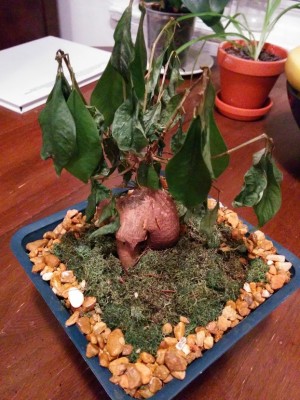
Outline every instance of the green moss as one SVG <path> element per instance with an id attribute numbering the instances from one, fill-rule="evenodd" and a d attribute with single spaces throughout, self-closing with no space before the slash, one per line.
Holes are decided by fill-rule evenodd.
<path id="1" fill-rule="evenodd" d="M 191 322 L 187 327 L 190 332 L 197 326 L 204 325 L 217 318 L 228 299 L 235 299 L 246 278 L 246 272 L 239 260 L 240 252 L 236 256 L 235 252 L 223 253 L 214 248 L 208 248 L 202 243 L 201 238 L 196 238 L 192 235 L 184 235 L 173 248 L 160 251 L 148 250 L 135 267 L 124 273 L 116 254 L 114 238 L 109 236 L 98 237 L 96 241 L 89 241 L 87 235 L 75 240 L 69 233 L 55 249 L 55 253 L 73 270 L 79 280 L 87 280 L 87 295 L 96 295 L 102 314 L 102 319 L 113 329 L 117 327 L 121 328 L 125 335 L 126 341 L 134 346 L 133 361 L 137 356 L 136 350 L 146 351 L 155 354 L 162 337 L 161 328 L 164 323 L 169 322 L 173 324 L 178 324 L 180 314 L 186 316 Z M 221 229 L 217 235 L 224 240 Z"/>
<path id="2" fill-rule="evenodd" d="M 266 282 L 266 273 L 268 272 L 269 268 L 269 267 L 262 259 L 258 258 L 257 259 L 251 260 L 249 268 L 247 272 L 247 282 Z"/>

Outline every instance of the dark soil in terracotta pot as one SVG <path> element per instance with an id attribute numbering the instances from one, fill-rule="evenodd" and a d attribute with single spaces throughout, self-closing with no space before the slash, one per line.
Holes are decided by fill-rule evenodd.
<path id="1" fill-rule="evenodd" d="M 229 54 L 235 56 L 239 58 L 250 60 L 253 59 L 249 54 L 247 47 L 238 47 L 240 48 L 234 47 L 230 47 L 223 49 Z M 260 53 L 259 59 L 260 61 L 269 62 L 281 60 L 282 58 L 276 55 L 264 50 Z"/>

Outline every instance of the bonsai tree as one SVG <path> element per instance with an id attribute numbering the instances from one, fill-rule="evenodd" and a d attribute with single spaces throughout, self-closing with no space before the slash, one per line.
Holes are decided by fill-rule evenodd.
<path id="1" fill-rule="evenodd" d="M 130 30 L 132 1 L 120 19 L 114 34 L 115 43 L 110 60 L 91 96 L 90 104 L 87 104 L 79 89 L 68 55 L 61 50 L 57 52 L 58 67 L 56 81 L 45 106 L 39 117 L 43 138 L 41 153 L 43 159 L 52 158 L 58 176 L 64 168 L 79 179 L 91 185 L 86 211 L 87 220 L 96 219 L 98 229 L 91 235 L 115 234 L 119 256 L 124 268 L 131 268 L 137 261 L 146 245 L 154 250 L 172 246 L 177 242 L 180 232 L 179 216 L 189 218 L 194 215 L 201 221 L 203 229 L 208 235 L 212 233 L 217 214 L 218 202 L 214 211 L 207 208 L 207 200 L 212 184 L 228 166 L 229 153 L 214 119 L 214 102 L 215 94 L 208 69 L 204 69 L 200 78 L 185 87 L 179 72 L 180 63 L 176 52 L 168 50 L 175 22 L 171 20 L 159 35 L 157 42 L 162 35 L 166 36 L 166 45 L 159 57 L 154 58 L 155 42 L 150 56 L 148 70 L 143 30 L 144 8 L 140 22 L 136 42 L 132 42 Z M 272 142 L 266 135 L 262 135 L 267 144 L 261 153 L 254 158 L 254 165 L 246 174 L 243 189 L 234 201 L 236 205 L 253 206 L 258 218 L 259 225 L 264 225 L 280 208 L 280 184 L 281 176 L 272 159 Z M 187 130 L 184 129 L 185 105 L 192 91 L 197 91 L 199 102 L 195 105 L 192 119 Z M 112 191 L 107 188 L 106 180 L 116 173 L 121 179 L 120 190 Z M 67 68 L 72 82 L 70 87 L 63 70 L 64 64 Z M 167 152 L 167 133 L 172 129 L 171 146 Z"/>

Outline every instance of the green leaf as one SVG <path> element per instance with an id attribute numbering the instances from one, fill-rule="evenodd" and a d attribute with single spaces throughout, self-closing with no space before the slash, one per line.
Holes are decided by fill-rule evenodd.
<path id="1" fill-rule="evenodd" d="M 245 175 L 243 188 L 239 194 L 235 199 L 233 205 L 237 207 L 244 206 L 252 206 L 258 218 L 259 226 L 263 225 L 274 216 L 281 206 L 281 194 L 280 183 L 282 179 L 282 174 L 277 168 L 269 153 L 264 153 L 258 162 L 249 169 Z"/>
<path id="2" fill-rule="evenodd" d="M 120 151 L 115 140 L 111 137 L 110 137 L 103 139 L 103 146 L 105 154 L 112 166 L 117 166 L 118 162 L 119 164 L 120 156 Z"/>
<path id="3" fill-rule="evenodd" d="M 266 157 L 266 166 L 267 186 L 259 203 L 254 206 L 254 210 L 257 216 L 260 228 L 262 226 L 272 218 L 277 213 L 281 206 L 281 192 L 280 183 L 282 179 L 282 175 L 276 166 L 269 153 Z"/>
<path id="4" fill-rule="evenodd" d="M 178 57 L 173 57 L 170 64 L 171 71 L 170 76 L 168 88 L 168 92 L 172 98 L 177 93 L 177 89 L 184 81 L 184 80 L 180 73 L 181 63 Z"/>
<path id="5" fill-rule="evenodd" d="M 103 130 L 104 117 L 103 116 L 98 109 L 94 106 L 90 106 L 86 105 L 86 107 L 94 120 L 96 124 L 98 130 L 101 131 Z"/>
<path id="6" fill-rule="evenodd" d="M 62 74 L 58 74 L 53 88 L 44 109 L 41 112 L 39 116 L 39 121 L 42 131 L 43 142 L 42 144 L 41 155 L 42 159 L 52 158 L 57 173 L 60 174 L 63 167 L 67 165 L 70 160 L 77 152 L 76 135 L 76 129 L 74 120 L 68 107 L 66 101 L 66 97 L 68 94 L 68 86 L 65 78 Z"/>
<path id="7" fill-rule="evenodd" d="M 118 230 L 120 226 L 119 215 L 117 211 L 116 206 L 115 198 L 113 197 L 111 200 L 103 209 L 99 220 L 98 223 L 101 224 L 106 221 L 108 221 L 108 223 L 107 223 L 92 233 L 88 238 L 92 239 L 101 235 L 112 234 L 113 234 Z"/>
<path id="8" fill-rule="evenodd" d="M 123 81 L 122 77 L 114 68 L 110 60 L 98 82 L 91 95 L 91 105 L 95 106 L 102 114 L 104 118 L 106 126 L 110 126 L 113 120 L 115 112 L 122 103 L 123 101 Z"/>
<path id="9" fill-rule="evenodd" d="M 215 227 L 218 215 L 219 206 L 219 202 L 218 201 L 213 209 L 211 209 L 205 208 L 205 211 L 202 217 L 201 222 L 201 229 L 207 236 L 211 236 L 214 232 L 215 231 Z"/>
<path id="10" fill-rule="evenodd" d="M 149 100 L 151 100 L 155 92 L 159 80 L 164 59 L 164 53 L 161 53 L 153 62 L 151 68 L 149 82 L 148 80 L 146 89 L 149 96 Z"/>
<path id="11" fill-rule="evenodd" d="M 115 220 L 101 227 L 96 230 L 91 234 L 90 233 L 89 239 L 93 239 L 97 237 L 110 234 L 114 234 L 119 229 L 120 225 L 120 223 L 119 218 L 116 218 Z"/>
<path id="12" fill-rule="evenodd" d="M 208 13 L 212 12 L 220 14 L 223 14 L 224 9 L 229 2 L 229 0 L 182 0 L 182 3 L 193 13 Z M 200 17 L 205 24 L 211 27 L 216 31 L 223 31 L 222 26 L 219 22 L 221 17 L 217 16 L 211 16 L 207 15 L 207 16 Z"/>
<path id="13" fill-rule="evenodd" d="M 102 157 L 102 152 L 98 130 L 95 122 L 93 118 L 83 102 L 82 99 L 77 90 L 73 90 L 68 99 L 67 104 L 75 122 L 76 130 L 76 138 L 77 152 L 69 161 L 65 168 L 67 170 L 76 177 L 86 183 L 96 169 Z"/>
<path id="14" fill-rule="evenodd" d="M 223 156 L 214 158 L 214 157 L 227 151 L 227 147 L 219 130 L 216 124 L 214 116 L 215 90 L 209 78 L 208 86 L 205 91 L 205 97 L 203 109 L 203 114 L 204 122 L 202 119 L 202 123 L 204 124 L 206 132 L 206 140 L 204 144 L 204 151 L 206 163 L 211 172 L 212 175 L 216 180 L 228 166 L 229 162 L 229 154 L 224 154 Z"/>
<path id="15" fill-rule="evenodd" d="M 183 131 L 182 126 L 182 122 L 180 118 L 180 122 L 178 128 L 173 136 L 172 135 L 170 146 L 171 144 L 171 149 L 174 155 L 175 154 L 181 149 L 181 148 L 185 140 L 186 136 Z"/>
<path id="16" fill-rule="evenodd" d="M 202 129 L 200 117 L 198 115 L 192 122 L 187 133 L 185 141 L 178 153 L 168 162 L 166 169 L 166 177 L 170 193 L 172 194 L 175 199 L 182 202 L 186 207 L 191 208 L 205 201 L 209 192 L 212 183 L 210 172 L 205 163 L 202 153 Z"/>
<path id="17" fill-rule="evenodd" d="M 114 120 L 112 126 L 112 136 L 116 141 L 120 150 L 123 151 L 131 151 L 138 152 L 147 146 L 148 142 L 144 134 L 142 126 L 139 120 L 138 121 L 137 113 L 133 106 L 132 102 L 128 99 L 119 107 L 115 114 Z"/>
<path id="18" fill-rule="evenodd" d="M 114 37 L 115 43 L 112 53 L 111 62 L 114 68 L 119 72 L 126 82 L 130 81 L 129 69 L 130 65 L 134 59 L 135 55 L 134 50 L 134 46 L 131 37 L 131 22 L 132 8 L 131 3 L 125 10 L 122 15 L 115 29 L 114 33 Z"/>
<path id="19" fill-rule="evenodd" d="M 244 177 L 244 184 L 241 191 L 235 198 L 233 204 L 236 207 L 247 206 L 252 207 L 259 203 L 262 198 L 268 183 L 267 178 L 264 167 L 261 162 L 259 164 L 252 166 L 246 173 Z"/>
<path id="20" fill-rule="evenodd" d="M 167 105 L 163 109 L 161 115 L 160 123 L 162 127 L 165 127 L 169 122 L 173 118 L 174 118 L 176 111 L 183 97 L 184 93 L 183 92 L 175 95 L 168 101 Z M 172 124 L 172 126 L 177 122 L 177 118 L 175 118 Z"/>
<path id="21" fill-rule="evenodd" d="M 94 179 L 91 183 L 91 193 L 88 198 L 88 203 L 85 212 L 87 220 L 88 221 L 90 221 L 93 217 L 95 213 L 98 202 L 99 203 L 106 198 L 109 198 L 111 195 L 111 191 L 103 185 Z"/>
<path id="22" fill-rule="evenodd" d="M 139 185 L 139 186 L 152 188 L 153 189 L 159 189 L 160 185 L 159 176 L 155 168 L 152 164 L 147 163 L 144 161 L 140 163 L 137 173 L 137 181 Z"/>
<path id="23" fill-rule="evenodd" d="M 142 12 L 140 20 L 138 29 L 137 36 L 134 48 L 134 59 L 130 66 L 130 68 L 134 89 L 138 99 L 143 100 L 145 91 L 145 83 L 144 78 L 146 70 L 147 64 L 147 53 L 144 36 L 144 29 L 143 25 L 145 13 L 145 8 L 142 8 Z"/>
<path id="24" fill-rule="evenodd" d="M 159 123 L 160 118 L 161 116 L 161 112 L 162 106 L 161 102 L 158 102 L 151 107 L 146 110 L 143 114 L 143 121 L 145 132 L 145 136 L 149 139 L 150 143 L 152 141 L 156 141 L 158 136 L 154 133 L 157 131 L 161 131 L 161 127 Z"/>

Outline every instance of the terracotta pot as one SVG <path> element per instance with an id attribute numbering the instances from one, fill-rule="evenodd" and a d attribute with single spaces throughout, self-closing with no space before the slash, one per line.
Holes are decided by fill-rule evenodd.
<path id="1" fill-rule="evenodd" d="M 275 55 L 279 56 L 282 60 L 268 62 L 262 61 L 247 60 L 239 58 L 233 55 L 228 54 L 225 50 L 233 45 L 229 42 L 222 42 L 218 49 L 217 59 L 220 70 L 220 77 L 221 95 L 222 101 L 234 107 L 249 109 L 258 109 L 265 106 L 267 100 L 270 92 L 280 74 L 284 71 L 284 67 L 288 52 L 284 49 L 278 46 L 266 43 L 264 49 Z M 242 44 L 244 42 L 238 41 Z"/>

